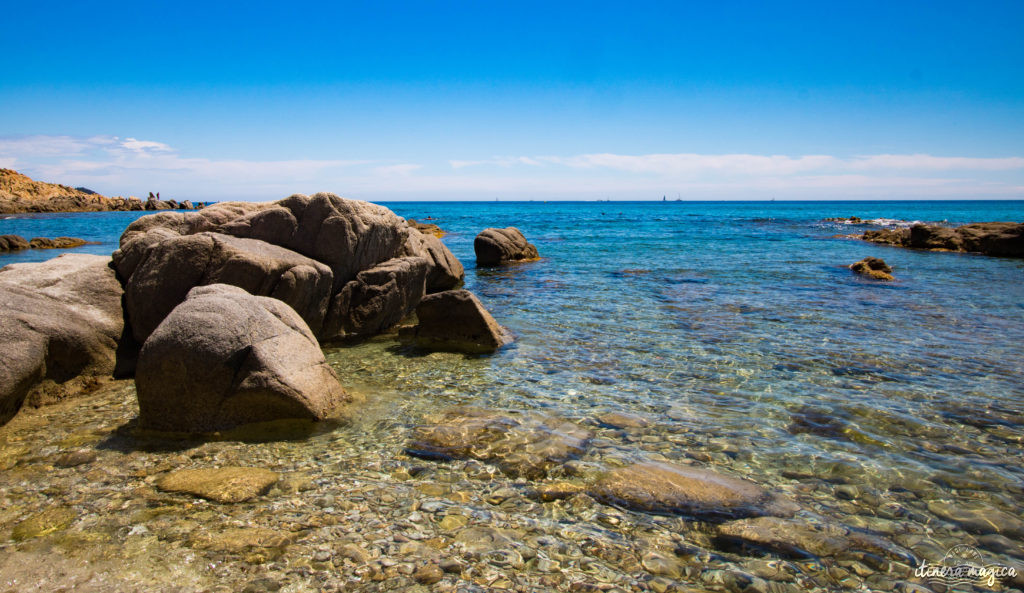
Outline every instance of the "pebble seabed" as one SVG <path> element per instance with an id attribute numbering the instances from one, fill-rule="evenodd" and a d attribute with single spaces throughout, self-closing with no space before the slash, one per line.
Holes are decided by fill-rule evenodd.
<path id="1" fill-rule="evenodd" d="M 386 353 L 396 347 L 385 339 L 353 349 L 327 351 L 338 371 L 368 379 L 347 387 L 374 393 L 353 422 L 297 437 L 258 442 L 242 440 L 179 441 L 147 436 L 133 427 L 138 410 L 131 381 L 113 382 L 85 397 L 22 413 L 0 430 L 0 585 L 11 591 L 299 591 L 386 590 L 479 591 L 492 590 L 796 592 L 806 590 L 942 590 L 913 573 L 922 559 L 941 565 L 949 547 L 959 543 L 980 547 L 988 562 L 1020 567 L 1022 522 L 992 505 L 973 511 L 928 500 L 936 484 L 916 479 L 888 488 L 852 483 L 837 472 L 825 478 L 791 465 L 786 477 L 757 469 L 743 445 L 677 430 L 639 415 L 618 414 L 571 418 L 593 436 L 582 456 L 549 466 L 545 477 L 511 478 L 494 465 L 473 459 L 437 462 L 409 456 L 404 449 L 417 425 L 441 404 L 460 404 L 452 389 L 439 386 L 436 400 L 404 398 L 400 389 L 388 391 L 373 378 L 389 375 L 400 388 L 422 369 L 486 363 L 450 354 L 408 358 Z M 586 482 L 590 473 L 642 459 L 687 464 L 748 476 L 802 509 L 772 542 L 746 542 L 716 537 L 720 525 L 682 516 L 638 512 L 603 503 L 574 488 L 554 501 L 536 492 Z M 242 503 L 222 504 L 156 488 L 160 477 L 179 469 L 227 466 L 266 467 L 282 477 L 268 492 Z M 881 542 L 867 547 L 827 538 L 819 528 L 828 525 Z M 1005 591 L 1021 585 L 1019 576 L 992 588 Z M 807 528 L 785 533 L 794 522 Z"/>

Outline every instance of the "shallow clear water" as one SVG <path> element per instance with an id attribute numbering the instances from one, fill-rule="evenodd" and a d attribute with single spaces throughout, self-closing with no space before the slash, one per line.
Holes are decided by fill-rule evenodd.
<path id="1" fill-rule="evenodd" d="M 585 460 L 613 465 L 644 457 L 698 463 L 752 480 L 791 497 L 816 516 L 879 533 L 905 547 L 923 537 L 941 551 L 958 542 L 979 546 L 990 561 L 1024 556 L 1024 531 L 972 530 L 940 510 L 944 504 L 993 518 L 1024 516 L 1024 260 L 896 249 L 831 236 L 862 231 L 863 227 L 823 221 L 831 216 L 962 222 L 1024 219 L 1024 202 L 748 203 L 396 203 L 386 204 L 401 216 L 433 220 L 449 233 L 443 240 L 467 266 L 466 285 L 517 338 L 516 344 L 490 357 L 413 353 L 386 336 L 358 346 L 328 349 L 327 357 L 349 389 L 368 395 L 367 411 L 355 425 L 309 439 L 274 444 L 220 443 L 238 461 L 268 465 L 281 471 L 321 471 L 318 496 L 355 476 L 415 497 L 408 485 L 449 480 L 478 497 L 510 481 L 499 475 L 484 483 L 457 477 L 477 471 L 471 463 L 437 467 L 407 483 L 387 477 L 419 463 L 402 452 L 411 428 L 432 412 L 458 404 L 509 410 L 538 410 L 594 429 L 597 443 Z M 561 510 L 558 502 L 507 511 L 505 519 L 557 535 L 566 526 L 644 550 L 648 539 L 682 533 L 688 541 L 701 541 L 700 530 L 629 512 L 612 525 L 587 511 Z M 110 253 L 122 228 L 138 213 L 81 214 L 0 219 L 0 232 L 36 236 L 70 235 L 103 242 L 77 251 Z M 493 269 L 474 268 L 471 240 L 483 227 L 518 226 L 540 250 L 542 261 Z M 845 266 L 866 256 L 881 257 L 894 268 L 895 283 L 880 283 L 855 277 Z M 640 431 L 612 430 L 594 418 L 611 411 L 643 415 L 651 424 Z M 608 563 L 607 581 L 623 587 L 653 587 L 650 577 Z M 811 588 L 847 588 L 836 575 L 818 578 L 824 566 L 797 566 Z M 124 403 L 96 426 L 102 436 L 132 417 L 132 405 Z M 115 465 L 138 453 L 107 446 L 99 457 Z M 43 447 L 45 436 L 11 425 L 8 441 L 15 436 Z M 705 568 L 678 580 L 720 589 Z M 57 251 L 0 255 L 0 264 L 53 256 Z M 714 546 L 726 568 L 754 569 Z M 234 579 L 242 578 L 244 561 L 228 558 Z M 892 585 L 862 575 L 856 588 Z M 1011 542 L 997 545 L 983 538 L 1001 533 Z M 209 459 L 203 445 L 192 451 L 193 460 Z M 489 505 L 471 497 L 470 515 Z M 217 511 L 237 522 L 237 511 Z M 20 509 L 42 505 L 19 500 Z M 891 580 L 907 578 L 891 568 Z M 539 586 L 526 578 L 515 586 Z"/>

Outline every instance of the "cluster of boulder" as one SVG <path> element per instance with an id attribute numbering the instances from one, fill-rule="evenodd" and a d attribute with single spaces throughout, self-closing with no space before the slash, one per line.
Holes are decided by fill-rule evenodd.
<path id="1" fill-rule="evenodd" d="M 424 233 L 382 206 L 322 193 L 311 196 L 297 195 L 272 203 L 222 203 L 194 212 L 162 212 L 140 218 L 127 227 L 112 258 L 65 255 L 45 263 L 9 266 L 0 273 L 0 335 L 10 347 L 0 355 L 0 423 L 9 420 L 25 402 L 37 403 L 71 394 L 81 382 L 96 382 L 112 375 L 135 376 L 142 428 L 180 432 L 207 432 L 285 418 L 320 420 L 345 414 L 353 400 L 341 387 L 319 348 L 322 342 L 367 338 L 395 328 L 403 319 L 417 317 L 419 323 L 405 328 L 401 334 L 419 348 L 474 353 L 493 352 L 511 340 L 474 295 L 458 288 L 464 277 L 463 266 L 432 232 Z"/>
<path id="2" fill-rule="evenodd" d="M 70 237 L 58 237 L 53 239 L 42 237 L 38 237 L 28 240 L 18 235 L 0 235 L 0 252 L 14 251 L 18 251 L 26 249 L 64 249 L 78 247 L 89 243 L 82 239 Z"/>
<path id="3" fill-rule="evenodd" d="M 917 224 L 909 228 L 870 230 L 864 232 L 860 238 L 869 242 L 910 248 L 962 252 L 974 252 L 992 256 L 1017 257 L 1024 257 L 1024 223 L 1002 222 L 986 222 L 969 224 L 954 228 L 933 225 Z"/>

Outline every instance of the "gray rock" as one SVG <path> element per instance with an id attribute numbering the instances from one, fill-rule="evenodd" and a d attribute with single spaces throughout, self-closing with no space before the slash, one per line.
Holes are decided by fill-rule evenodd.
<path id="1" fill-rule="evenodd" d="M 658 462 L 642 462 L 612 470 L 593 486 L 590 493 L 599 500 L 623 505 L 636 510 L 659 512 L 676 512 L 708 519 L 765 515 L 779 513 L 792 514 L 793 509 L 754 483 L 720 474 L 701 468 Z"/>
<path id="2" fill-rule="evenodd" d="M 42 263 L 11 264 L 0 270 L 0 340 L 4 345 L 0 355 L 0 422 L 7 422 L 24 403 L 40 405 L 75 395 L 94 384 L 97 379 L 110 376 L 114 369 L 116 348 L 123 329 L 121 306 L 122 290 L 110 265 L 110 259 L 98 255 L 67 254 Z"/>
<path id="3" fill-rule="evenodd" d="M 536 259 L 540 256 L 535 246 L 529 243 L 521 232 L 516 227 L 509 227 L 504 229 L 488 228 L 478 234 L 474 241 L 474 248 L 478 265 L 491 266 L 515 261 Z"/>
<path id="4" fill-rule="evenodd" d="M 424 294 L 428 261 L 419 257 L 406 257 L 393 259 L 367 270 L 362 271 L 337 294 L 332 301 L 322 336 L 328 339 L 358 338 L 375 335 L 392 327 L 417 306 Z"/>
<path id="5" fill-rule="evenodd" d="M 466 290 L 454 290 L 426 295 L 415 309 L 419 324 L 404 335 L 404 339 L 411 339 L 417 347 L 429 350 L 462 352 L 473 354 L 491 353 L 511 342 L 512 338 L 505 330 L 498 325 L 490 314 L 473 294 Z"/>
<path id="6" fill-rule="evenodd" d="M 136 379 L 141 425 L 147 428 L 180 432 L 205 432 L 227 429 L 244 424 L 290 418 L 321 420 L 338 414 L 342 405 L 351 401 L 326 362 L 315 337 L 294 310 L 276 299 L 253 296 L 238 287 L 216 284 L 192 289 L 185 301 L 171 312 L 144 344 L 139 357 Z"/>

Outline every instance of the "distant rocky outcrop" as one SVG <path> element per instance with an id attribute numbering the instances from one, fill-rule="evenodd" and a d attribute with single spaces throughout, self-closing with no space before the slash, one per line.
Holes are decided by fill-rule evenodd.
<path id="1" fill-rule="evenodd" d="M 489 266 L 518 261 L 534 260 L 539 258 L 538 250 L 534 245 L 528 242 L 520 230 L 514 227 L 509 227 L 504 229 L 488 228 L 478 234 L 474 241 L 474 248 L 478 265 Z"/>
<path id="2" fill-rule="evenodd" d="M 888 265 L 882 259 L 873 257 L 868 257 L 848 266 L 852 271 L 878 280 L 891 281 L 895 278 L 892 275 L 892 268 Z"/>
<path id="3" fill-rule="evenodd" d="M 885 229 L 865 231 L 861 238 L 869 242 L 903 247 L 941 251 L 974 252 L 992 256 L 1017 257 L 1024 257 L 1024 223 L 1002 222 L 986 222 L 969 224 L 954 228 L 933 225 L 917 224 L 905 229 Z"/>
<path id="4" fill-rule="evenodd" d="M 388 330 L 415 308 L 424 294 L 453 288 L 460 284 L 465 273 L 461 264 L 436 237 L 420 233 L 385 207 L 324 193 L 311 196 L 297 195 L 272 203 L 222 203 L 194 213 L 164 212 L 138 219 L 126 229 L 113 259 L 126 288 L 126 310 L 136 339 L 141 343 L 194 286 L 221 283 L 238 286 L 256 295 L 271 296 L 292 305 L 320 340 L 363 338 Z"/>
<path id="5" fill-rule="evenodd" d="M 68 212 L 120 211 L 141 210 L 145 207 L 140 200 L 134 198 L 106 197 L 84 187 L 74 188 L 64 185 L 35 181 L 28 177 L 13 170 L 0 168 L 0 213 Z"/>
<path id="6" fill-rule="evenodd" d="M 30 240 L 27 240 L 17 235 L 2 235 L 0 238 L 0 252 L 15 251 L 32 248 L 33 249 L 63 249 L 79 247 L 90 243 L 82 239 L 70 237 L 58 237 L 53 239 L 42 237 L 36 237 Z"/>
<path id="7" fill-rule="evenodd" d="M 227 429 L 246 424 L 291 418 L 322 420 L 338 413 L 341 406 L 353 400 L 341 387 L 334 372 L 327 364 L 316 338 L 294 310 L 277 299 L 253 296 L 240 288 L 222 284 L 192 288 L 185 300 L 166 317 L 147 339 L 139 355 L 136 379 L 141 424 L 144 428 L 181 432 L 206 432 Z"/>
<path id="8" fill-rule="evenodd" d="M 0 270 L 0 341 L 5 345 L 0 351 L 0 423 L 8 421 L 24 404 L 39 405 L 66 398 L 86 390 L 100 378 L 108 377 L 113 373 L 117 346 L 123 330 L 123 318 L 121 306 L 122 289 L 106 257 L 82 254 L 66 254 L 42 263 L 11 264 Z"/>
<path id="9" fill-rule="evenodd" d="M 441 238 L 445 236 L 446 232 L 437 225 L 432 223 L 419 222 L 414 219 L 410 218 L 406 220 L 410 226 L 416 229 L 422 233 L 432 235 L 438 238 Z"/>

